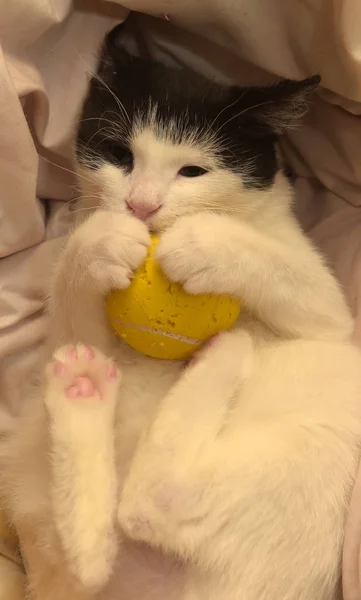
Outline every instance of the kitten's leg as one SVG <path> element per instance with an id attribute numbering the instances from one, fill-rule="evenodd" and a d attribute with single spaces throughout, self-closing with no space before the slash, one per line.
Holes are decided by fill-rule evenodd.
<path id="1" fill-rule="evenodd" d="M 17 527 L 21 540 L 21 548 L 24 558 L 26 574 L 26 594 L 24 593 L 25 600 L 94 600 L 98 596 L 97 592 L 85 587 L 73 573 L 64 564 L 64 553 L 59 551 L 58 543 L 49 539 L 49 523 L 45 524 L 42 520 L 33 519 L 17 523 Z M 5 600 L 12 600 L 8 596 Z"/>
<path id="2" fill-rule="evenodd" d="M 210 474 L 220 468 L 224 459 L 216 456 L 218 442 L 232 412 L 232 403 L 243 382 L 253 371 L 253 343 L 247 332 L 232 332 L 218 336 L 214 345 L 204 350 L 204 355 L 185 372 L 183 376 L 162 402 L 159 412 L 150 430 L 138 449 L 122 491 L 118 514 L 121 527 L 130 537 L 166 547 L 172 537 L 172 551 L 183 532 L 181 525 L 186 519 L 190 523 L 202 520 L 207 509 L 207 491 L 205 482 Z M 204 457 L 210 461 L 202 475 Z M 186 543 L 188 552 L 192 540 L 187 538 Z M 216 465 L 212 465 L 213 458 Z"/>
<path id="3" fill-rule="evenodd" d="M 280 215 L 277 221 L 262 230 L 224 215 L 204 214 L 182 217 L 162 236 L 157 252 L 161 265 L 170 279 L 182 283 L 187 291 L 196 294 L 207 293 L 230 294 L 240 298 L 251 312 L 271 330 L 287 338 L 328 339 L 348 339 L 352 333 L 354 324 L 339 285 L 312 244 L 300 230 L 295 221 L 290 215 Z"/>
<path id="4" fill-rule="evenodd" d="M 117 495 L 114 459 L 114 435 L 113 420 L 119 377 L 114 367 L 100 354 L 83 346 L 75 350 L 66 349 L 56 356 L 56 363 L 50 365 L 47 373 L 46 396 L 45 400 L 50 418 L 52 453 L 54 519 L 69 561 L 69 567 L 86 586 L 101 586 L 109 577 L 115 552 L 114 513 Z M 133 271 L 144 262 L 150 242 L 150 236 L 145 224 L 129 216 L 98 209 L 71 234 L 57 265 L 50 296 L 51 319 L 49 328 L 50 346 L 57 348 L 61 345 L 81 342 L 98 348 L 110 356 L 116 340 L 108 324 L 105 309 L 105 297 L 112 288 L 124 289 L 129 286 Z"/>
<path id="5" fill-rule="evenodd" d="M 114 526 L 117 492 L 117 481 L 115 468 L 114 429 L 115 409 L 120 380 L 120 374 L 115 365 L 93 348 L 79 345 L 66 347 L 57 351 L 47 370 L 47 380 L 45 394 L 45 403 L 49 414 L 52 451 L 52 498 L 55 522 L 72 571 L 85 585 L 96 586 L 106 582 L 112 569 L 116 550 L 116 538 Z"/>
<path id="6" fill-rule="evenodd" d="M 183 559 L 186 565 L 188 582 L 193 586 L 194 600 L 217 600 L 223 598 L 238 600 L 327 600 L 334 597 L 339 571 L 343 532 L 344 509 L 355 463 L 348 444 L 330 428 L 330 436 L 319 433 L 317 408 L 314 427 L 312 418 L 299 421 L 298 406 L 291 405 L 289 411 L 262 404 L 258 412 L 248 408 L 242 415 L 242 394 L 254 390 L 253 381 L 262 375 L 262 352 L 255 352 L 253 370 L 249 341 L 244 337 L 244 346 L 230 345 L 227 337 L 204 355 L 204 361 L 196 364 L 163 401 L 154 423 L 138 450 L 123 488 L 118 514 L 121 529 L 130 537 L 158 547 Z M 235 416 L 232 420 L 232 399 L 236 390 Z M 257 398 L 247 397 L 248 402 L 257 402 Z M 262 390 L 267 397 L 267 383 Z M 269 400 L 278 403 L 274 394 Z M 242 356 L 249 364 L 243 365 Z"/>

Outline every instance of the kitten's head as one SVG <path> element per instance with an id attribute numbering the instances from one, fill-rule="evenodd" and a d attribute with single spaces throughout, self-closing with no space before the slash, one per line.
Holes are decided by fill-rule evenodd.
<path id="1" fill-rule="evenodd" d="M 89 206 L 101 206 L 136 216 L 146 222 L 151 230 L 162 230 L 171 224 L 180 216 L 204 210 L 230 213 L 245 216 L 258 207 L 274 184 L 278 168 L 275 145 L 280 134 L 307 110 L 307 98 L 320 81 L 318 76 L 299 82 L 285 81 L 273 86 L 258 88 L 223 87 L 187 70 L 170 68 L 142 58 L 130 56 L 120 44 L 120 28 L 117 27 L 108 35 L 103 48 L 97 75 L 92 79 L 79 126 L 76 150 L 79 178 L 83 196 L 82 202 Z"/>

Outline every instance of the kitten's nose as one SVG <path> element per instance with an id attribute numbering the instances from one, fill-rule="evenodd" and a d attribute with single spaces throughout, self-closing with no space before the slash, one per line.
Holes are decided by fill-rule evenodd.
<path id="1" fill-rule="evenodd" d="M 136 217 L 141 220 L 145 220 L 155 214 L 161 207 L 161 203 L 157 206 L 151 205 L 141 205 L 131 201 L 127 202 L 127 206 L 131 213 Z"/>

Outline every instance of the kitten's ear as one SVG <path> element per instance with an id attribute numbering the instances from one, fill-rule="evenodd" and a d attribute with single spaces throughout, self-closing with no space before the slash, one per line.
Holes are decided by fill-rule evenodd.
<path id="1" fill-rule="evenodd" d="M 120 23 L 111 30 L 106 36 L 103 48 L 103 55 L 113 58 L 116 62 L 118 66 L 126 66 L 132 61 L 132 57 L 125 48 L 124 43 L 125 23 Z"/>
<path id="2" fill-rule="evenodd" d="M 248 116 L 252 115 L 259 124 L 262 125 L 278 134 L 283 133 L 286 129 L 291 127 L 296 121 L 307 113 L 309 105 L 309 97 L 318 86 L 321 80 L 320 75 L 315 75 L 302 81 L 284 80 L 276 84 L 262 88 L 250 88 L 248 100 L 252 102 L 247 110 Z"/>

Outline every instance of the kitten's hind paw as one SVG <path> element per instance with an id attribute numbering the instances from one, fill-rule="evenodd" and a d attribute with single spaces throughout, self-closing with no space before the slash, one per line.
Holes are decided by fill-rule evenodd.
<path id="1" fill-rule="evenodd" d="M 45 401 L 51 415 L 72 411 L 77 413 L 80 409 L 83 419 L 86 413 L 109 413 L 113 413 L 115 405 L 117 392 L 121 378 L 121 374 L 115 364 L 96 349 L 80 344 L 62 347 L 54 354 L 53 359 L 48 365 L 46 373 L 47 386 Z"/>

